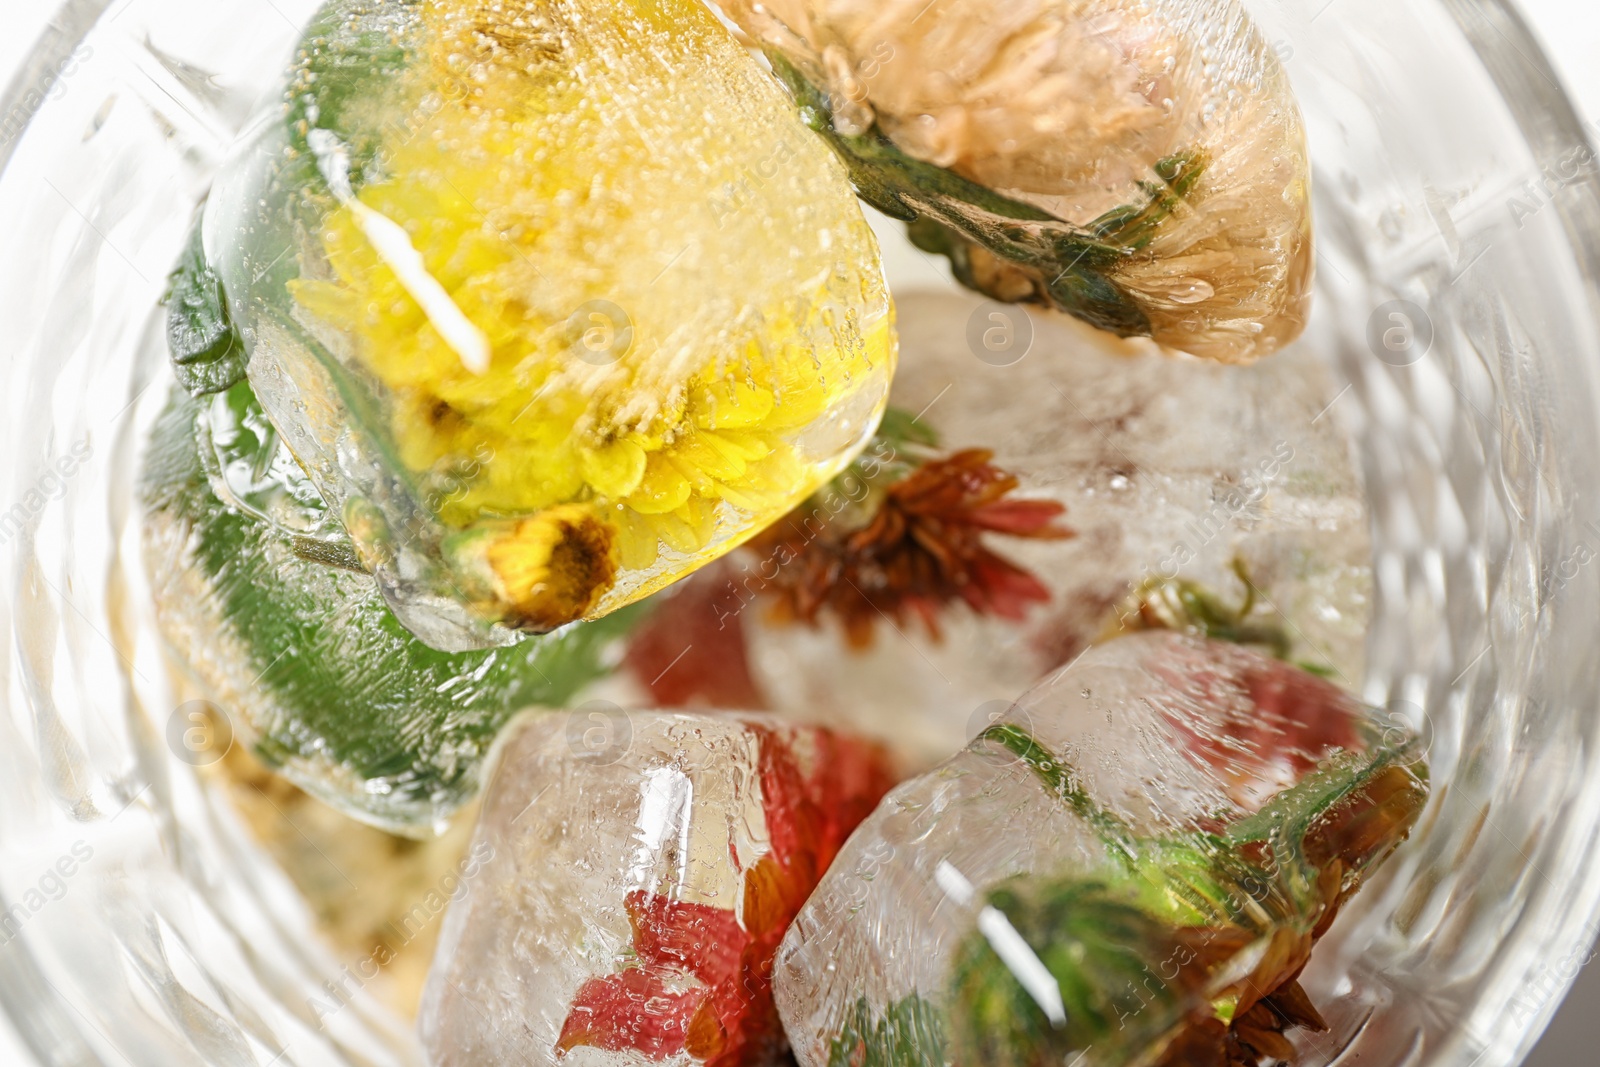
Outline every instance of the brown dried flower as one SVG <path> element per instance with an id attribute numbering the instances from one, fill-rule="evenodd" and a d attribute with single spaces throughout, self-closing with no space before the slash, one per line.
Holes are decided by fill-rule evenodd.
<path id="1" fill-rule="evenodd" d="M 1016 477 L 990 464 L 991 451 L 971 448 L 942 459 L 929 460 L 884 490 L 876 512 L 864 526 L 845 530 L 833 522 L 813 530 L 799 511 L 765 530 L 751 545 L 781 562 L 765 590 L 776 598 L 772 614 L 777 619 L 815 624 L 826 611 L 838 618 L 852 647 L 868 647 L 879 618 L 900 625 L 909 617 L 918 618 L 937 639 L 939 613 L 948 605 L 960 600 L 977 613 L 1020 620 L 1030 605 L 1049 600 L 1049 592 L 1036 577 L 987 548 L 984 536 L 994 534 L 1037 539 L 1061 539 L 1073 534 L 1053 521 L 1066 509 L 1054 501 L 1007 499 L 1019 483 Z"/>
<path id="2" fill-rule="evenodd" d="M 1297 1050 L 1285 1035 L 1301 1029 L 1322 1033 L 1330 1029 L 1298 981 L 1315 947 L 1362 883 L 1361 873 L 1408 835 L 1426 800 L 1426 789 L 1412 768 L 1392 764 L 1374 777 L 1347 802 L 1318 822 L 1305 841 L 1305 858 L 1319 873 L 1314 894 L 1322 909 L 1313 930 L 1297 936 L 1284 929 L 1271 943 L 1243 985 L 1245 990 L 1228 1025 L 1212 1017 L 1196 1019 L 1170 1044 L 1154 1067 L 1257 1067 L 1258 1063 L 1291 1064 L 1298 1060 Z"/>

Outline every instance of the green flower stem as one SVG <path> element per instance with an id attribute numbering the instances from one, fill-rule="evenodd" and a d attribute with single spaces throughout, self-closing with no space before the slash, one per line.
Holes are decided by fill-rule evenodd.
<path id="1" fill-rule="evenodd" d="M 1076 814 L 1091 826 L 1113 857 L 1131 869 L 1138 861 L 1137 838 L 1124 821 L 1096 804 L 1082 788 L 1070 766 L 1059 761 L 1022 728 L 1009 723 L 998 723 L 981 732 L 979 739 L 1000 744 L 1033 770 L 1049 792 L 1072 809 Z"/>
<path id="2" fill-rule="evenodd" d="M 1181 153 L 1159 160 L 1153 168 L 1160 182 L 1139 182 L 1145 202 L 1120 206 L 1081 226 L 1071 223 L 1030 204 L 1010 198 L 950 170 L 908 156 L 876 125 L 860 135 L 842 134 L 834 125 L 827 96 L 780 53 L 771 49 L 766 53 L 775 73 L 795 99 L 805 123 L 820 135 L 843 161 L 861 198 L 887 215 L 910 224 L 911 239 L 920 249 L 949 257 L 958 280 L 971 288 L 984 289 L 971 264 L 970 242 L 1028 271 L 1056 308 L 1123 336 L 1149 336 L 1152 325 L 1137 300 L 1114 280 L 1115 266 L 1148 247 L 1162 225 L 1192 192 L 1208 163 L 1200 152 Z"/>

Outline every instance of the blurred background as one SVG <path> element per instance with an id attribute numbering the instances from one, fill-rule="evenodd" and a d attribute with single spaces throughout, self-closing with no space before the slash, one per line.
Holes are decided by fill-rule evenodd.
<path id="1" fill-rule="evenodd" d="M 1600 5 L 1593 0 L 1517 0 L 1589 128 L 1591 146 L 1600 143 L 1600 28 Z M 1594 966 L 1599 944 L 1571 956 L 1576 974 L 1570 994 L 1527 1063 L 1531 1067 L 1557 1067 L 1600 1062 L 1600 966 Z M 0 87 L 10 82 L 23 58 L 41 33 L 47 30 L 50 13 L 59 5 L 55 0 L 0 0 Z M 10 1034 L 4 1016 L 0 1014 L 0 1065 L 25 1064 L 27 1059 Z M 112 10 L 135 0 L 113 0 Z M 72 6 L 89 0 L 67 0 Z"/>

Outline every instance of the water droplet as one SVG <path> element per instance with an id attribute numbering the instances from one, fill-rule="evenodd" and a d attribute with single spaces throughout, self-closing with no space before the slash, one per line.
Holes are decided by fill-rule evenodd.
<path id="1" fill-rule="evenodd" d="M 1204 280 L 1196 278 L 1186 278 L 1173 281 L 1167 296 L 1174 301 L 1181 304 L 1192 304 L 1201 302 L 1214 296 L 1215 292 L 1214 288 Z"/>

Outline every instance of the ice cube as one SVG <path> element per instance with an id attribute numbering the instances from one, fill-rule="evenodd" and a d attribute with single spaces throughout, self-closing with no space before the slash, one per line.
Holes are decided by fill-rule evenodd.
<path id="1" fill-rule="evenodd" d="M 853 836 L 798 917 L 780 948 L 774 975 L 779 1009 L 801 1065 L 928 1063 L 987 1067 L 1046 1063 L 1187 1065 L 1281 1058 L 1285 1030 L 1321 1023 L 1296 981 L 1314 943 L 1365 876 L 1408 832 L 1426 797 L 1425 773 L 1407 736 L 1382 726 L 1336 686 L 1253 649 L 1184 634 L 1154 631 L 1110 640 L 1026 694 L 967 749 L 931 773 L 898 786 Z M 1230 1061 L 1227 1051 L 1242 1044 L 1257 1054 Z"/>
<path id="2" fill-rule="evenodd" d="M 724 7 L 764 48 L 815 127 L 848 164 L 862 196 L 895 218 L 906 220 L 919 247 L 948 256 L 957 280 L 1001 300 L 1050 304 L 1121 336 L 1152 336 L 1162 344 L 1220 362 L 1248 362 L 1293 341 L 1307 322 L 1312 274 L 1310 171 L 1302 120 L 1279 56 L 1235 0 L 1066 0 L 1008 5 L 980 0 L 885 5 L 871 0 L 731 0 Z"/>
<path id="3" fill-rule="evenodd" d="M 223 393 L 195 400 L 176 392 L 153 432 L 143 478 L 143 553 L 162 635 L 240 742 L 312 795 L 365 822 L 408 836 L 430 836 L 477 791 L 484 762 L 499 730 L 515 713 L 534 706 L 561 707 L 612 671 L 622 639 L 649 608 L 643 604 L 505 649 L 444 653 L 427 646 L 398 624 L 340 527 L 252 397 L 247 382 Z M 175 715 L 169 737 L 179 758 L 197 766 L 216 761 L 224 752 L 187 745 L 189 723 Z"/>
<path id="4" fill-rule="evenodd" d="M 756 715 L 625 713 L 616 709 L 567 723 L 535 718 L 512 728 L 488 790 L 473 847 L 488 858 L 450 907 L 419 1022 L 434 1067 L 528 1064 L 764 1063 L 783 1049 L 770 990 L 770 963 L 784 929 L 848 835 L 890 785 L 881 749 L 845 734 Z"/>
<path id="5" fill-rule="evenodd" d="M 1118 619 L 1129 592 L 1145 581 L 1177 578 L 1200 583 L 1226 604 L 1249 597 L 1233 568 L 1238 560 L 1255 589 L 1253 621 L 1282 630 L 1296 659 L 1325 670 L 1350 689 L 1361 679 L 1371 578 L 1366 502 L 1338 420 L 1339 393 L 1312 352 L 1296 349 L 1245 369 L 1166 359 L 1141 342 L 1118 342 L 1060 316 L 995 305 L 965 294 L 911 292 L 898 298 L 903 357 L 891 394 L 892 409 L 938 437 L 937 455 L 975 448 L 993 450 L 992 464 L 1021 480 L 1005 500 L 1055 502 L 1066 508 L 1056 521 L 1075 533 L 1065 541 L 986 534 L 985 543 L 1041 583 L 1048 601 L 1027 604 L 1023 621 L 976 613 L 960 599 L 937 606 L 938 641 L 912 612 L 897 622 L 863 609 L 875 632 L 870 648 L 851 648 L 834 614 L 824 611 L 818 628 L 771 623 L 772 592 L 806 566 L 767 550 L 739 552 L 726 586 L 737 602 L 721 611 L 726 626 L 742 628 L 755 681 L 774 710 L 865 726 L 928 765 L 946 758 L 988 723 L 986 708 L 1009 699 L 1079 653 Z M 822 524 L 860 529 L 868 523 L 848 475 L 791 515 L 784 525 L 808 543 Z M 1003 362 L 992 359 L 981 338 L 990 329 L 1009 329 L 1017 346 Z"/>
<path id="6" fill-rule="evenodd" d="M 219 177 L 203 217 L 203 252 L 184 271 L 216 273 L 178 286 L 180 312 L 208 312 L 175 334 L 177 366 L 198 389 L 225 384 L 192 371 L 234 358 L 220 325 L 225 317 L 246 343 L 249 378 L 263 405 L 342 522 L 399 618 L 427 643 L 446 652 L 495 646 L 623 607 L 727 551 L 834 475 L 873 430 L 895 362 L 891 313 L 874 240 L 838 163 L 804 127 L 780 91 L 700 3 L 666 0 L 646 14 L 598 2 L 333 0 L 306 31 L 282 97 L 267 104 Z"/>

